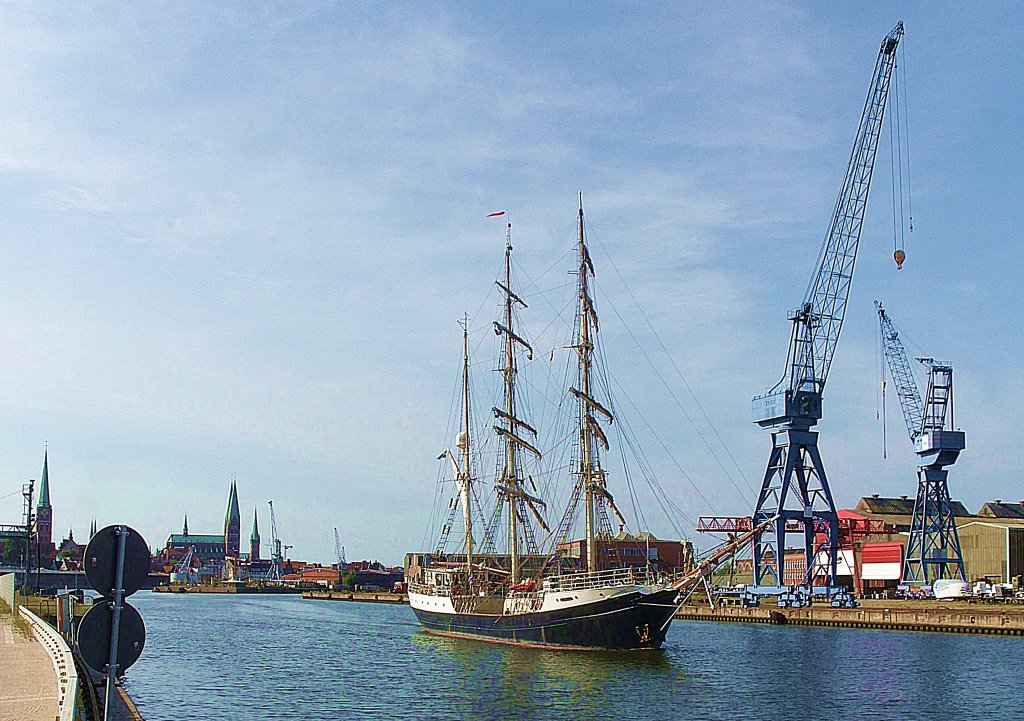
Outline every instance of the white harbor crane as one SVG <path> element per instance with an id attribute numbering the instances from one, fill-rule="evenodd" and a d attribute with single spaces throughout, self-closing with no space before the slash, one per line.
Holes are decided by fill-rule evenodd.
<path id="1" fill-rule="evenodd" d="M 283 562 L 282 545 L 277 529 L 273 505 L 273 501 L 269 499 L 268 504 L 270 508 L 271 526 L 271 539 L 270 543 L 271 553 L 271 565 L 263 580 L 274 582 L 280 582 Z"/>
<path id="2" fill-rule="evenodd" d="M 339 573 L 344 573 L 347 565 L 345 554 L 345 549 L 340 540 L 340 536 L 337 527 L 334 528 L 335 546 L 335 550 L 339 569 Z"/>
<path id="3" fill-rule="evenodd" d="M 335 549 L 338 567 L 338 581 L 339 587 L 343 582 L 344 576 L 347 569 L 347 565 L 344 546 L 341 543 L 340 536 L 337 527 L 334 528 Z"/>

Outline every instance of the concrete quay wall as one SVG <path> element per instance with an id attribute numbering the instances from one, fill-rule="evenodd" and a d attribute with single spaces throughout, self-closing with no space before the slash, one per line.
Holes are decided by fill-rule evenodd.
<path id="1" fill-rule="evenodd" d="M 302 594 L 303 599 L 314 600 L 328 600 L 396 604 L 408 604 L 408 599 L 407 595 L 382 592 L 375 593 L 371 592 L 326 591 L 307 591 Z"/>
<path id="2" fill-rule="evenodd" d="M 1024 636 L 1024 611 L 1019 607 L 953 607 L 916 605 L 902 608 L 895 603 L 887 607 L 860 607 L 851 609 L 835 608 L 823 605 L 797 609 L 776 608 L 766 604 L 755 608 L 729 606 L 712 609 L 706 606 L 682 606 L 675 615 L 676 619 L 745 623 L 766 623 L 770 624 L 929 632 Z"/>

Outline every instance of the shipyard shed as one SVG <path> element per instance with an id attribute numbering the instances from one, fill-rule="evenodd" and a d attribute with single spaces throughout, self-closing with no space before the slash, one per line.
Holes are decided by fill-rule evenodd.
<path id="1" fill-rule="evenodd" d="M 890 497 L 882 497 L 878 494 L 860 498 L 853 511 L 864 517 L 881 521 L 894 526 L 897 532 L 908 533 L 911 528 L 915 503 L 915 499 L 904 495 L 898 498 Z M 974 517 L 960 501 L 951 500 L 950 508 L 958 526 Z"/>
<path id="2" fill-rule="evenodd" d="M 986 579 L 992 582 L 1010 583 L 1024 575 L 1024 518 L 993 518 L 984 520 L 975 520 L 959 526 L 958 532 L 965 568 L 970 580 Z"/>
<path id="3" fill-rule="evenodd" d="M 1007 503 L 998 498 L 997 500 L 984 504 L 977 514 L 979 517 L 1005 519 L 1024 519 L 1024 500 L 1017 503 Z"/>

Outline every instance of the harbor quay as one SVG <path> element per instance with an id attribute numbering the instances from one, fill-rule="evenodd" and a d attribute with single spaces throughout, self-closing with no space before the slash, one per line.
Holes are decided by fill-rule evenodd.
<path id="1" fill-rule="evenodd" d="M 51 658 L 42 644 L 38 643 L 25 620 L 17 621 L 9 606 L 0 601 L 0 660 L 0 717 L 14 721 L 60 718 L 58 702 L 59 681 Z"/>
<path id="2" fill-rule="evenodd" d="M 75 644 L 57 630 L 59 606 L 55 599 L 36 596 L 12 596 L 13 577 L 0 575 L 0 590 L 4 591 L 0 603 L 0 717 L 6 721 L 32 721 L 51 718 L 57 721 L 92 721 L 104 718 L 102 679 L 86 666 Z M 108 721 L 144 721 L 135 704 L 119 682 L 111 699 Z M 87 608 L 80 606 L 75 615 L 80 619 Z"/>
<path id="3" fill-rule="evenodd" d="M 856 608 L 835 608 L 825 604 L 802 608 L 777 608 L 766 604 L 756 607 L 725 605 L 711 607 L 706 604 L 685 604 L 678 609 L 675 618 L 680 620 L 707 621 L 723 623 L 749 623 L 877 630 L 1009 636 L 1024 636 L 1024 604 L 977 604 L 964 601 L 952 603 L 933 601 L 865 600 Z"/>

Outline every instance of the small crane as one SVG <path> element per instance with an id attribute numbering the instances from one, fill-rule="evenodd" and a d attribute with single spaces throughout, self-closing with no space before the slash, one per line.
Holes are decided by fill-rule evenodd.
<path id="1" fill-rule="evenodd" d="M 926 393 L 923 400 L 913 374 L 905 348 L 893 323 L 880 302 L 875 301 L 886 360 L 900 402 L 910 439 L 920 460 L 918 468 L 918 485 L 902 578 L 902 584 L 929 585 L 935 580 L 945 578 L 967 580 L 947 483 L 948 473 L 946 467 L 954 464 L 965 445 L 965 432 L 955 429 L 953 414 L 953 367 L 948 363 L 938 362 L 931 358 L 916 358 L 928 369 L 929 377 Z"/>
<path id="2" fill-rule="evenodd" d="M 275 513 L 274 515 L 273 501 L 269 499 L 268 504 L 270 508 L 271 526 L 271 539 L 270 543 L 271 551 L 271 565 L 265 577 L 265 581 L 277 582 L 281 582 L 283 560 L 282 547 L 282 543 L 277 530 Z M 286 549 L 291 546 L 285 546 Z"/>
<path id="3" fill-rule="evenodd" d="M 335 549 L 338 566 L 339 580 L 339 584 L 343 583 L 343 578 L 347 569 L 347 565 L 344 546 L 341 543 L 340 536 L 337 527 L 334 528 Z"/>
<path id="4" fill-rule="evenodd" d="M 817 444 L 818 433 L 812 429 L 822 417 L 822 395 L 843 324 L 891 80 L 896 63 L 896 51 L 904 32 L 902 21 L 891 30 L 881 43 L 846 172 L 812 280 L 800 308 L 790 312 L 791 330 L 786 366 L 782 378 L 766 393 L 753 399 L 754 422 L 771 432 L 773 444 L 751 523 L 756 528 L 773 519 L 767 530 L 756 534 L 753 546 L 753 582 L 763 595 L 780 594 L 785 586 L 786 532 L 801 534 L 804 553 L 803 599 L 795 599 L 794 606 L 810 601 L 809 588 L 816 578 L 825 578 L 830 595 L 836 587 L 839 525 L 838 515 Z"/>
<path id="5" fill-rule="evenodd" d="M 194 556 L 194 546 L 189 546 L 189 547 L 186 553 L 175 567 L 172 574 L 184 576 L 187 580 L 191 575 L 193 570 L 192 568 Z"/>

